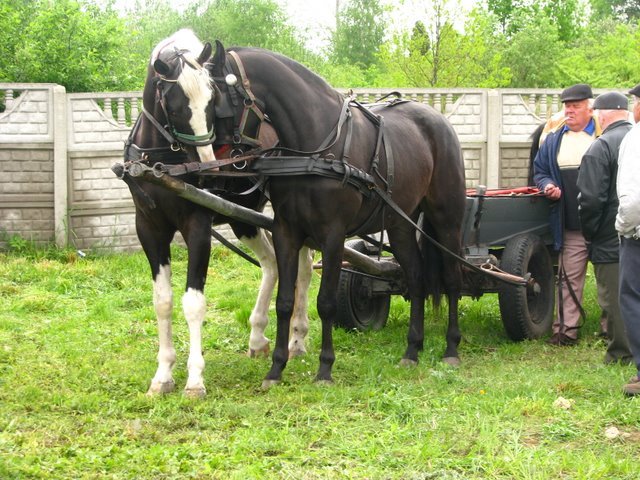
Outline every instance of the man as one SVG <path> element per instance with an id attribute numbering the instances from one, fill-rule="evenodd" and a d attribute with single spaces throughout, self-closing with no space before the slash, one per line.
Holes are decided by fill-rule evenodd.
<path id="1" fill-rule="evenodd" d="M 619 201 L 619 206 L 615 226 L 620 236 L 620 295 L 619 299 L 621 315 L 625 324 L 630 348 L 638 374 L 629 381 L 623 388 L 624 393 L 629 396 L 640 395 L 640 187 L 640 123 L 636 124 L 624 139 L 621 145 L 618 166 L 617 189 Z M 628 92 L 634 96 L 633 114 L 636 122 L 640 121 L 640 83 Z"/>
<path id="2" fill-rule="evenodd" d="M 592 143 L 582 159 L 577 181 L 579 192 L 578 199 L 581 230 L 588 247 L 589 259 L 594 266 L 598 293 L 598 300 L 603 311 L 607 312 L 608 345 L 604 360 L 606 364 L 620 362 L 626 364 L 633 362 L 623 321 L 621 317 L 618 298 L 619 256 L 619 242 L 615 224 L 618 207 L 618 200 L 616 190 L 616 182 L 618 167 L 618 154 L 622 140 L 633 126 L 628 120 L 628 100 L 626 96 L 616 92 L 608 92 L 597 97 L 593 105 L 598 120 L 603 130 L 602 135 Z"/>
<path id="3" fill-rule="evenodd" d="M 558 314 L 553 326 L 553 334 L 548 343 L 554 345 L 576 345 L 582 308 L 580 305 L 587 268 L 588 254 L 585 241 L 580 230 L 577 199 L 577 180 L 578 170 L 582 157 L 595 138 L 595 123 L 592 117 L 593 110 L 590 106 L 590 100 L 593 96 L 591 89 L 587 84 L 577 84 L 563 90 L 560 98 L 564 105 L 565 121 L 564 125 L 548 135 L 541 147 L 534 161 L 534 180 L 538 188 L 553 202 L 550 215 L 551 228 L 554 239 L 554 248 L 560 252 L 559 265 Z"/>

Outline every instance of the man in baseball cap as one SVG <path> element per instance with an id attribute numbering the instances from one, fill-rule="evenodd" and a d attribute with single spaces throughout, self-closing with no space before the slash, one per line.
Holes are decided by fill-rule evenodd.
<path id="1" fill-rule="evenodd" d="M 578 170 L 583 155 L 596 137 L 596 123 L 593 118 L 593 110 L 589 104 L 594 95 L 588 84 L 577 84 L 563 89 L 560 98 L 564 106 L 565 121 L 563 125 L 548 134 L 534 161 L 534 180 L 538 188 L 552 201 L 549 221 L 554 240 L 554 248 L 560 252 L 558 272 L 559 281 L 558 296 L 558 314 L 553 326 L 553 335 L 549 340 L 549 344 L 562 346 L 576 344 L 578 340 L 578 331 L 583 310 L 580 304 L 587 270 L 588 254 L 586 243 L 580 229 L 577 196 L 578 192 L 577 183 Z"/>
<path id="2" fill-rule="evenodd" d="M 608 92 L 598 96 L 595 100 L 593 107 L 603 131 L 602 135 L 591 144 L 582 159 L 577 181 L 580 225 L 582 233 L 587 243 L 589 259 L 593 265 L 598 293 L 598 301 L 602 310 L 607 312 L 607 326 L 608 342 L 604 362 L 631 364 L 632 357 L 618 299 L 619 291 L 619 238 L 614 224 L 618 210 L 618 198 L 616 188 L 618 165 L 618 153 L 623 139 L 632 127 L 629 121 L 629 98 L 618 92 Z"/>

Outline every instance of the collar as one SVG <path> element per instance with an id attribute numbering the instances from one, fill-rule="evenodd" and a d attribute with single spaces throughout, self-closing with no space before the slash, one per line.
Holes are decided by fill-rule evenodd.
<path id="1" fill-rule="evenodd" d="M 594 119 L 592 117 L 587 125 L 583 130 L 585 132 L 591 136 L 593 136 L 595 132 L 596 128 Z M 562 129 L 561 132 L 563 134 L 568 131 L 570 131 L 569 127 L 565 124 Z"/>

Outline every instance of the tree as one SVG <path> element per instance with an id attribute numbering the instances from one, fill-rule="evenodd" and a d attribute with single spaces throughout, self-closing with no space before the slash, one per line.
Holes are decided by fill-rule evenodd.
<path id="1" fill-rule="evenodd" d="M 558 86 L 559 75 L 557 65 L 565 51 L 564 45 L 559 39 L 558 30 L 543 17 L 538 17 L 529 23 L 509 39 L 508 46 L 504 49 L 503 65 L 509 68 L 512 75 L 511 87 L 551 87 Z"/>
<path id="2" fill-rule="evenodd" d="M 330 56 L 333 61 L 342 64 L 354 64 L 364 69 L 371 67 L 377 62 L 377 56 L 385 34 L 385 27 L 383 21 L 383 10 L 379 0 L 350 0 L 337 14 L 338 20 L 336 30 L 333 36 L 333 48 Z"/>
<path id="3" fill-rule="evenodd" d="M 381 59 L 384 66 L 384 74 L 388 83 L 384 86 L 447 87 L 476 87 L 481 86 L 492 87 L 505 86 L 509 81 L 509 69 L 501 65 L 502 35 L 495 35 L 495 16 L 477 9 L 472 12 L 465 26 L 465 33 L 460 32 L 454 27 L 453 22 L 458 11 L 456 4 L 441 0 L 432 3 L 433 11 L 425 9 L 423 17 L 431 21 L 427 24 L 417 20 L 410 33 L 401 31 L 381 49 Z"/>
<path id="4" fill-rule="evenodd" d="M 637 22 L 640 18 L 640 3 L 636 0 L 590 0 L 590 4 L 592 13 L 592 17 L 596 20 L 600 20 L 608 18 L 612 18 L 624 22 Z"/>
<path id="5" fill-rule="evenodd" d="M 13 13 L 12 22 L 20 27 L 20 31 L 13 31 L 14 38 L 10 39 L 13 46 L 13 54 L 6 59 L 7 80 L 17 82 L 37 82 L 62 84 L 70 91 L 110 90 L 116 88 L 128 89 L 135 84 L 135 78 L 131 71 L 132 66 L 127 52 L 128 36 L 123 22 L 111 8 L 103 10 L 91 4 L 73 0 L 58 0 L 54 2 L 24 2 L 23 7 Z"/>

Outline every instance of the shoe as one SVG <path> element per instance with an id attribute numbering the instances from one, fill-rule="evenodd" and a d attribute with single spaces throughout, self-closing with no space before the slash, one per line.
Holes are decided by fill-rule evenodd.
<path id="1" fill-rule="evenodd" d="M 562 333 L 554 333 L 547 341 L 548 344 L 556 346 L 573 346 L 578 344 L 578 340 L 568 336 Z"/>
<path id="2" fill-rule="evenodd" d="M 560 334 L 558 333 L 554 333 L 546 342 L 547 344 L 555 346 L 559 346 L 560 344 Z"/>
<path id="3" fill-rule="evenodd" d="M 637 376 L 631 378 L 627 384 L 623 386 L 623 393 L 628 396 L 640 395 L 640 378 Z"/>
<path id="4" fill-rule="evenodd" d="M 579 339 L 570 337 L 565 334 L 560 334 L 560 345 L 563 346 L 574 346 L 578 344 L 578 340 Z"/>

